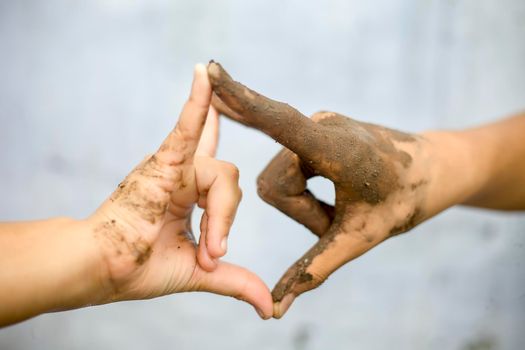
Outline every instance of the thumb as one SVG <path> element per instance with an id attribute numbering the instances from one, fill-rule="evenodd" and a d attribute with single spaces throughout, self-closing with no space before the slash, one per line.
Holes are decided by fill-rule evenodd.
<path id="1" fill-rule="evenodd" d="M 280 318 L 284 315 L 297 296 L 305 292 L 316 288 L 322 284 L 329 276 L 345 263 L 361 255 L 371 248 L 376 244 L 366 239 L 361 235 L 345 231 L 336 226 L 332 226 L 329 231 L 325 233 L 315 245 L 288 269 L 275 286 L 272 292 L 272 296 L 274 303 L 274 313 L 273 317 Z"/>
<path id="2" fill-rule="evenodd" d="M 226 296 L 230 296 L 248 303 L 254 307 L 261 318 L 266 319 L 272 317 L 273 311 L 272 298 L 269 289 L 263 281 L 256 275 L 252 272 L 242 267 L 225 262 L 219 262 L 217 267 L 213 272 L 209 272 L 199 269 L 196 276 L 196 290 L 208 292 Z"/>

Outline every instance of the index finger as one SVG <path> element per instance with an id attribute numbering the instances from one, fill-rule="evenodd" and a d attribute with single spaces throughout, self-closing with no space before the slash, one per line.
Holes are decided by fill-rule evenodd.
<path id="1" fill-rule="evenodd" d="M 234 81 L 219 63 L 211 61 L 208 66 L 208 74 L 212 88 L 218 98 L 215 103 L 219 110 L 236 112 L 231 117 L 242 123 L 255 128 L 265 133 L 281 144 L 295 153 L 304 160 L 319 161 L 324 152 L 320 151 L 327 145 L 323 126 L 306 117 L 297 110 L 287 104 L 270 99 L 250 89 L 238 82 Z M 227 108 L 220 108 L 222 101 Z"/>
<path id="2" fill-rule="evenodd" d="M 194 77 L 189 98 L 185 104 L 179 118 L 177 125 L 164 141 L 157 152 L 157 156 L 163 161 L 172 165 L 183 163 L 192 158 L 198 146 L 205 123 L 207 114 L 210 107 L 211 95 L 211 87 L 206 70 L 206 67 L 202 64 L 196 64 L 194 71 Z"/>

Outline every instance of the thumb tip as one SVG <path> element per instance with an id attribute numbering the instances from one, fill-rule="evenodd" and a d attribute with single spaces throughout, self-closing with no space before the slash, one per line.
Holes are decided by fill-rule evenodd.
<path id="1" fill-rule="evenodd" d="M 292 294 L 287 294 L 279 301 L 274 302 L 273 307 L 273 318 L 278 319 L 282 318 L 289 308 L 293 302 L 295 298 L 296 297 Z"/>
<path id="2" fill-rule="evenodd" d="M 202 63 L 196 63 L 194 67 L 194 71 L 199 73 L 206 72 L 206 66 Z"/>

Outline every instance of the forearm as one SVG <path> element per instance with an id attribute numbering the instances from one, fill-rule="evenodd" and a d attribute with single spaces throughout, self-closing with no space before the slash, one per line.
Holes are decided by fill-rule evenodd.
<path id="1" fill-rule="evenodd" d="M 483 176 L 484 180 L 478 191 L 462 204 L 480 207 L 507 210 L 525 210 L 525 112 L 509 118 L 481 127 L 464 131 L 462 136 L 469 142 L 475 167 L 481 171 L 487 172 Z"/>
<path id="2" fill-rule="evenodd" d="M 476 128 L 461 131 L 443 132 L 429 132 L 422 134 L 434 147 L 435 151 L 432 156 L 431 173 L 434 179 L 434 186 L 430 187 L 429 205 L 433 207 L 434 214 L 450 206 L 457 204 L 504 210 L 525 210 L 525 114 L 518 115 Z"/>
<path id="3" fill-rule="evenodd" d="M 102 302 L 105 293 L 101 276 L 102 268 L 98 254 L 97 247 L 87 226 L 77 221 L 62 218 L 22 223 L 0 223 L 0 326 L 18 322 L 45 312 L 65 310 Z"/>

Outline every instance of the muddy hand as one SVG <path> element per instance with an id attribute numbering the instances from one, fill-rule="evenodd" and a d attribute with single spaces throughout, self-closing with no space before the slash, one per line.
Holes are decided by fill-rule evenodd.
<path id="1" fill-rule="evenodd" d="M 283 315 L 297 296 L 320 285 L 330 274 L 344 264 L 362 254 L 388 238 L 408 230 L 435 213 L 437 209 L 429 207 L 424 198 L 431 180 L 428 170 L 430 166 L 426 140 L 422 137 L 351 119 L 336 113 L 320 112 L 308 118 L 289 105 L 269 99 L 232 80 L 218 63 L 210 62 L 208 72 L 214 94 L 211 102 L 222 114 L 265 133 L 286 147 L 270 163 L 258 179 L 258 193 L 264 200 L 303 225 L 319 237 L 318 242 L 295 263 L 286 272 L 273 289 L 274 317 L 279 318 Z M 307 188 L 307 180 L 315 176 L 322 176 L 332 181 L 335 187 L 335 205 L 331 206 L 315 198 Z"/>
<path id="2" fill-rule="evenodd" d="M 168 136 L 155 154 L 147 158 L 129 174 L 105 203 L 88 219 L 99 242 L 106 266 L 108 287 L 111 291 L 108 301 L 149 298 L 183 291 L 206 291 L 235 297 L 251 303 L 263 318 L 269 318 L 272 314 L 272 302 L 269 289 L 255 274 L 241 267 L 218 260 L 227 252 L 227 237 L 241 197 L 241 192 L 238 185 L 238 171 L 234 165 L 214 159 L 218 133 L 218 113 L 210 107 L 211 89 L 205 67 L 201 65 L 196 67 L 194 80 L 190 96 L 183 109 L 177 126 Z M 191 227 L 191 214 L 195 204 L 204 209 L 200 227 L 200 240 L 197 246 Z"/>

